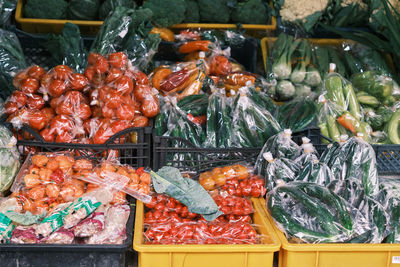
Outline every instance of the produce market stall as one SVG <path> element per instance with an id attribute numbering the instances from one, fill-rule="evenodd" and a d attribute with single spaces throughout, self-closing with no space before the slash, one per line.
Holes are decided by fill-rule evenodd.
<path id="1" fill-rule="evenodd" d="M 400 176 L 400 118 L 399 55 L 400 11 L 396 1 L 382 0 L 336 1 L 248 0 L 128 0 L 0 0 L 0 262 L 8 266 L 133 266 L 147 267 L 210 266 L 330 267 L 334 264 L 343 267 L 363 266 L 370 267 L 397 266 L 400 262 L 399 230 Z"/>

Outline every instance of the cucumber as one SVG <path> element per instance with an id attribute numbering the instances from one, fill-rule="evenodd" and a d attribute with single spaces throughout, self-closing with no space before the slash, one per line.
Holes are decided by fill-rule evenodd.
<path id="1" fill-rule="evenodd" d="M 388 127 L 388 134 L 390 141 L 394 144 L 400 144 L 399 130 L 400 116 L 400 110 L 396 110 L 398 111 L 394 112 L 389 122 Z"/>
<path id="2" fill-rule="evenodd" d="M 374 107 L 378 107 L 380 105 L 380 101 L 376 98 L 372 96 L 365 95 L 363 96 L 357 96 L 357 100 L 363 105 L 366 105 Z"/>

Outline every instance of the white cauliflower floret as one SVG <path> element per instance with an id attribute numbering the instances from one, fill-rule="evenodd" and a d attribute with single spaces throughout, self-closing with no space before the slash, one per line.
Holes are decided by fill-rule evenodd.
<path id="1" fill-rule="evenodd" d="M 293 22 L 299 20 L 303 20 L 307 17 L 317 12 L 322 11 L 327 7 L 329 0 L 284 0 L 284 4 L 281 8 L 280 13 L 283 21 L 289 21 Z"/>

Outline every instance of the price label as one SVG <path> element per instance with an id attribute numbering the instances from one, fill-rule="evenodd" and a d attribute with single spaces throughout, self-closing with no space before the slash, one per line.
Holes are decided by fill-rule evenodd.
<path id="1" fill-rule="evenodd" d="M 392 259 L 392 263 L 395 264 L 400 264 L 400 256 L 393 256 Z"/>

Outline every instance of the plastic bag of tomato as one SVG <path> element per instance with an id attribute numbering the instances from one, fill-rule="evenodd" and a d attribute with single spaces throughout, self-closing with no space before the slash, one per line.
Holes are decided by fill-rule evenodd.
<path id="1" fill-rule="evenodd" d="M 23 126 L 28 126 L 40 135 L 40 142 L 55 143 L 103 144 L 123 130 L 149 126 L 149 119 L 157 115 L 159 110 L 159 104 L 156 95 L 157 91 L 150 86 L 147 76 L 132 65 L 122 51 L 105 56 L 95 53 L 90 54 L 88 58 L 88 66 L 83 74 L 73 72 L 68 66 L 59 65 L 47 72 L 39 66 L 33 66 L 15 75 L 13 83 L 16 90 L 5 103 L 5 113 L 8 121 L 13 125 L 15 134 L 19 140 L 33 140 L 35 135 L 18 131 Z M 141 139 L 137 136 L 129 136 L 118 143 L 134 143 Z"/>

